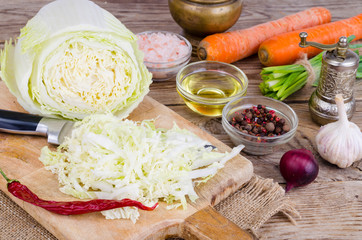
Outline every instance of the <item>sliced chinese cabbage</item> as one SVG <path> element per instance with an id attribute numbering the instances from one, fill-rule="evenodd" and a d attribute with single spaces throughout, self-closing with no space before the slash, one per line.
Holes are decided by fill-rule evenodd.
<path id="1" fill-rule="evenodd" d="M 14 46 L 11 40 L 6 42 L 0 58 L 1 68 L 1 77 L 5 82 L 11 92 L 16 96 L 19 103 L 30 113 L 48 116 L 58 116 L 70 119 L 82 119 L 88 114 L 109 112 L 121 117 L 126 117 L 141 101 L 148 92 L 152 76 L 143 63 L 143 56 L 138 48 L 135 35 L 110 13 L 88 0 L 57 0 L 43 7 L 22 29 L 18 40 Z"/>
<path id="2" fill-rule="evenodd" d="M 229 153 L 220 153 L 210 147 L 210 143 L 204 140 L 187 130 L 181 129 L 176 125 L 171 129 L 156 129 L 153 121 L 136 122 L 129 120 L 122 120 L 111 115 L 103 114 L 99 115 L 90 115 L 77 124 L 70 137 L 54 151 L 44 146 L 40 159 L 48 169 L 57 174 L 61 186 L 60 191 L 78 198 L 118 199 L 129 198 L 142 202 L 146 205 L 152 205 L 159 200 L 167 202 L 169 208 L 174 208 L 180 206 L 187 207 L 187 197 L 194 202 L 198 197 L 194 189 L 195 179 L 199 181 L 206 180 L 211 177 L 230 159 L 239 154 L 243 146 L 236 147 Z M 107 218 L 129 218 L 135 222 L 139 214 L 136 208 L 127 207 L 120 209 L 115 209 L 102 212 Z"/>

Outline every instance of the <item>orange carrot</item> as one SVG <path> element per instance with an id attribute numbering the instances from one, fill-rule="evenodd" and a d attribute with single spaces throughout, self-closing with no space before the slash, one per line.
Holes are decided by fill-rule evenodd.
<path id="1" fill-rule="evenodd" d="M 337 42 L 341 36 L 346 36 L 355 35 L 357 40 L 362 38 L 362 13 L 354 17 L 318 26 L 282 34 L 271 38 L 263 42 L 260 46 L 258 53 L 260 62 L 266 66 L 271 66 L 292 64 L 306 53 L 309 58 L 316 55 L 322 51 L 316 48 L 312 47 L 303 48 L 299 47 L 300 38 L 299 33 L 303 31 L 308 33 L 307 41 L 312 41 L 324 44 L 333 44 Z"/>
<path id="2" fill-rule="evenodd" d="M 225 62 L 229 63 L 234 62 L 249 56 L 257 52 L 260 44 L 267 39 L 283 33 L 327 23 L 331 21 L 331 14 L 327 9 L 320 7 L 312 8 L 282 18 L 277 20 L 268 22 L 246 29 L 210 35 L 203 39 L 198 46 L 197 53 L 200 60 L 211 60 Z"/>

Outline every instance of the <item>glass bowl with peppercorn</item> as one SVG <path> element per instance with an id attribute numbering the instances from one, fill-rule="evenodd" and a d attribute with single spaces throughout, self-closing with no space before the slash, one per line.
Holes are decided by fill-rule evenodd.
<path id="1" fill-rule="evenodd" d="M 298 124 L 298 117 L 292 108 L 283 102 L 271 98 L 260 96 L 247 96 L 231 100 L 224 108 L 222 114 L 222 123 L 223 127 L 229 136 L 232 142 L 236 145 L 242 144 L 245 145 L 244 152 L 254 155 L 264 155 L 275 151 L 278 146 L 286 143 L 293 138 L 296 132 Z"/>

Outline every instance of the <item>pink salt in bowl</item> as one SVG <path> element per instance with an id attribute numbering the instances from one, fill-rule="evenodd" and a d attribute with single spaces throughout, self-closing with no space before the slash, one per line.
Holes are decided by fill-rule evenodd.
<path id="1" fill-rule="evenodd" d="M 166 31 L 146 31 L 137 34 L 139 48 L 144 54 L 144 63 L 153 76 L 153 81 L 164 81 L 175 77 L 179 70 L 186 65 L 187 65 L 191 58 L 192 46 L 188 40 L 182 36 L 178 34 Z"/>

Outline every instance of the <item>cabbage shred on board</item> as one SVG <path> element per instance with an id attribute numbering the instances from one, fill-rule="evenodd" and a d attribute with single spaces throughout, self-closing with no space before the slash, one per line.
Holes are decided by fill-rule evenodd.
<path id="1" fill-rule="evenodd" d="M 90 115 L 76 125 L 71 137 L 66 139 L 55 152 L 43 147 L 40 159 L 48 169 L 57 174 L 61 186 L 60 190 L 64 193 L 80 198 L 118 199 L 129 198 L 150 206 L 159 201 L 164 201 L 168 204 L 168 208 L 187 207 L 187 198 L 194 202 L 198 197 L 193 187 L 196 182 L 206 181 L 215 174 L 230 159 L 239 154 L 244 145 L 237 146 L 229 153 L 221 153 L 213 150 L 209 142 L 204 140 L 187 130 L 181 129 L 176 125 L 170 130 L 156 128 L 153 121 L 134 122 L 130 120 L 122 120 L 111 115 Z M 101 212 L 109 219 L 128 218 L 135 222 L 139 216 L 137 208 L 127 207 Z"/>
<path id="2" fill-rule="evenodd" d="M 11 40 L 6 43 L 4 49 L 1 53 L 1 77 L 9 89 L 24 109 L 31 113 L 47 116 L 56 116 L 71 119 L 81 119 L 90 114 L 107 112 L 112 113 L 120 117 L 126 117 L 141 101 L 148 92 L 152 77 L 143 63 L 143 54 L 138 48 L 135 35 L 110 13 L 88 0 L 57 0 L 45 6 L 21 29 L 21 33 L 14 46 Z"/>

